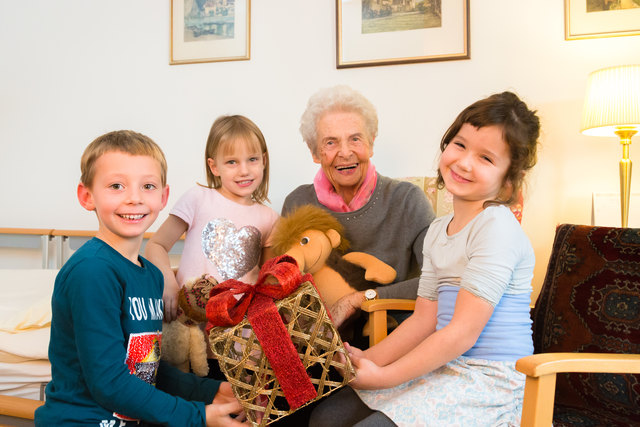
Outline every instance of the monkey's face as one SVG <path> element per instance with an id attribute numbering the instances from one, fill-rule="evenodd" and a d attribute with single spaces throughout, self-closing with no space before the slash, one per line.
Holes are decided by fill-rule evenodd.
<path id="1" fill-rule="evenodd" d="M 334 230 L 330 230 L 326 233 L 318 230 L 307 230 L 301 235 L 297 244 L 295 244 L 286 254 L 292 256 L 297 262 L 300 269 L 303 273 L 308 273 L 313 274 L 322 268 L 325 264 L 332 250 L 338 246 L 340 242 L 340 235 Z"/>

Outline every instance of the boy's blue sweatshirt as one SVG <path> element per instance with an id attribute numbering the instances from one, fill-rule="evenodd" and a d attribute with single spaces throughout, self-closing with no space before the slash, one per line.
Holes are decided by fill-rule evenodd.
<path id="1" fill-rule="evenodd" d="M 36 426 L 71 425 L 91 425 L 99 427 L 127 425 L 138 425 L 135 421 L 123 422 L 122 419 L 132 419 L 170 426 L 205 426 L 205 404 L 211 403 L 219 387 L 219 382 L 183 373 L 160 360 L 163 310 L 163 274 L 145 258 L 139 257 L 140 266 L 131 262 L 100 239 L 93 238 L 74 253 L 57 275 L 52 298 L 52 317 L 49 356 L 52 367 L 52 380 L 46 388 L 46 403 L 36 411 Z"/>

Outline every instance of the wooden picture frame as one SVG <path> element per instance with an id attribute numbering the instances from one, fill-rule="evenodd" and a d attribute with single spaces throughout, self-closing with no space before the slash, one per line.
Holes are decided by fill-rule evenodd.
<path id="1" fill-rule="evenodd" d="M 608 37 L 640 35 L 640 2 L 636 0 L 565 0 L 565 40 L 572 40 Z"/>
<path id="2" fill-rule="evenodd" d="M 171 26 L 170 65 L 226 61 L 250 60 L 250 22 L 251 0 L 217 0 L 213 2 L 199 3 L 194 0 L 171 0 Z"/>
<path id="3" fill-rule="evenodd" d="M 469 0 L 434 0 L 417 3 L 412 0 L 397 2 L 383 2 L 379 0 L 336 0 L 337 46 L 337 68 L 359 67 L 439 61 L 469 59 Z"/>

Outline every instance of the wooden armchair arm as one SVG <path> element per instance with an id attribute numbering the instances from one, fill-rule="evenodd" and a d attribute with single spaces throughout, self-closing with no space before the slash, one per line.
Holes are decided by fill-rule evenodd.
<path id="1" fill-rule="evenodd" d="M 525 387 L 521 427 L 536 426 L 550 426 L 552 422 L 555 393 L 556 374 L 563 372 L 608 373 L 640 373 L 640 354 L 611 354 L 589 353 L 542 353 L 521 358 L 516 363 L 516 369 L 527 375 Z"/>
<path id="2" fill-rule="evenodd" d="M 376 299 L 363 302 L 361 308 L 364 311 L 371 313 L 371 312 L 383 310 L 383 311 L 390 310 L 414 310 L 415 306 L 415 300 L 407 299 Z"/>
<path id="3" fill-rule="evenodd" d="M 0 415 L 5 415 L 13 417 L 34 420 L 34 413 L 37 408 L 44 404 L 44 401 L 23 398 L 14 396 L 0 395 Z"/>
<path id="4" fill-rule="evenodd" d="M 412 311 L 415 307 L 415 300 L 403 299 L 377 299 L 363 302 L 361 306 L 361 310 L 370 313 L 369 320 L 370 329 L 369 340 L 370 347 L 378 343 L 387 336 L 387 310 L 401 310 Z"/>

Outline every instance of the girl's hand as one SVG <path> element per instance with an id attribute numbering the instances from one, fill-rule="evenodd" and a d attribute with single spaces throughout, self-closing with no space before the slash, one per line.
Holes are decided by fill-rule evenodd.
<path id="1" fill-rule="evenodd" d="M 364 351 L 356 347 L 351 346 L 348 342 L 345 342 L 344 345 L 347 352 L 351 358 L 355 357 L 360 358 L 366 357 L 364 355 Z"/>
<path id="2" fill-rule="evenodd" d="M 172 321 L 177 319 L 178 296 L 179 286 L 174 274 L 171 276 L 165 276 L 163 296 L 164 312 L 164 321 L 168 323 Z"/>
<path id="3" fill-rule="evenodd" d="M 146 244 L 145 251 L 145 257 L 162 271 L 164 278 L 163 302 L 164 306 L 164 322 L 171 322 L 177 318 L 177 295 L 179 287 L 175 274 L 171 266 L 171 261 L 169 257 L 169 252 L 174 245 L 187 230 L 189 225 L 186 222 L 174 215 L 170 215 Z"/>
<path id="4" fill-rule="evenodd" d="M 353 366 L 355 370 L 355 378 L 348 384 L 355 389 L 375 389 L 384 388 L 384 379 L 383 368 L 379 366 L 372 361 L 366 358 L 365 353 L 358 348 L 352 347 L 345 343 L 345 347 L 347 348 Z"/>
<path id="5" fill-rule="evenodd" d="M 353 358 L 361 358 L 365 357 L 363 351 L 355 347 L 349 345 L 348 342 L 344 342 L 345 351 L 348 355 L 350 360 L 353 362 Z M 346 356 L 341 352 L 336 352 L 334 355 L 338 362 L 346 366 Z M 343 377 L 345 377 L 345 373 L 343 369 L 336 367 L 336 368 Z"/>
<path id="6" fill-rule="evenodd" d="M 205 407 L 206 413 L 206 423 L 207 427 L 220 426 L 239 426 L 246 425 L 245 416 L 240 404 L 233 394 L 230 383 L 226 382 L 222 382 L 215 397 L 214 396 L 213 402 Z M 232 413 L 238 416 L 235 418 L 231 417 Z"/>

